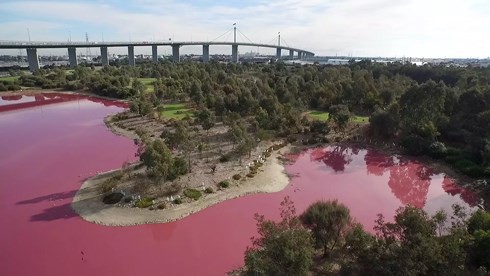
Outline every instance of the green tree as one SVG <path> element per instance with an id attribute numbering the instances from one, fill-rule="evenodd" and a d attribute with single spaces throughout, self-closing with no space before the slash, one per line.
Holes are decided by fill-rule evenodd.
<path id="1" fill-rule="evenodd" d="M 301 220 L 305 226 L 312 230 L 312 232 L 318 246 L 323 249 L 323 255 L 326 257 L 345 236 L 352 223 L 349 210 L 345 205 L 340 204 L 335 200 L 333 201 L 319 201 L 310 205 L 300 217 Z"/>
<path id="2" fill-rule="evenodd" d="M 264 216 L 256 214 L 256 218 L 259 237 L 252 237 L 252 246 L 247 248 L 245 255 L 246 275 L 287 275 L 285 276 L 307 275 L 313 263 L 313 241 L 310 232 L 304 228 L 296 215 L 296 211 L 292 202 L 287 196 L 281 204 L 281 222 L 275 222 L 271 220 L 266 220 Z"/>
<path id="3" fill-rule="evenodd" d="M 208 133 L 209 130 L 215 125 L 216 119 L 216 118 L 213 112 L 206 108 L 203 108 L 199 113 L 198 111 L 197 118 L 200 125 L 201 123 L 202 128 Z"/>
<path id="4" fill-rule="evenodd" d="M 183 152 L 188 162 L 188 168 L 191 172 L 192 169 L 191 162 L 191 156 L 196 146 L 196 142 L 190 129 L 189 125 L 184 121 L 177 121 L 175 132 L 173 138 L 177 145 Z"/>
<path id="5" fill-rule="evenodd" d="M 370 116 L 369 120 L 371 129 L 374 135 L 379 136 L 385 138 L 392 138 L 397 131 L 398 127 L 398 122 L 395 116 L 388 111 L 379 109 Z"/>
<path id="6" fill-rule="evenodd" d="M 138 94 L 142 94 L 145 90 L 145 87 L 143 83 L 137 78 L 133 78 L 131 86 Z"/>
<path id="7" fill-rule="evenodd" d="M 329 109 L 329 120 L 332 120 L 335 124 L 337 131 L 344 131 L 350 119 L 351 115 L 347 106 L 345 105 L 340 104 L 338 105 L 332 105 Z"/>
<path id="8" fill-rule="evenodd" d="M 161 139 L 155 139 L 151 144 L 147 145 L 144 152 L 140 157 L 140 159 L 150 172 L 154 175 L 165 180 L 171 169 L 173 161 L 172 158 L 172 153 Z"/>
<path id="9" fill-rule="evenodd" d="M 446 86 L 442 83 L 436 83 L 432 81 L 429 81 L 419 86 L 413 86 L 404 93 L 400 99 L 399 103 L 400 107 L 400 117 L 402 130 L 407 134 L 412 134 L 417 135 L 429 140 L 435 139 L 440 133 L 438 129 L 448 123 L 448 118 L 444 113 L 445 103 L 445 99 L 448 92 Z"/>
<path id="10" fill-rule="evenodd" d="M 477 210 L 470 218 L 468 222 L 468 231 L 473 237 L 473 243 L 471 249 L 471 263 L 474 268 L 485 267 L 486 271 L 490 271 L 490 213 L 482 210 Z"/>

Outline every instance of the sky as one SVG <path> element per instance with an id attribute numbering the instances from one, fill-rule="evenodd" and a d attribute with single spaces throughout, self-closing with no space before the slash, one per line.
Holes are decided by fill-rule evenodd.
<path id="1" fill-rule="evenodd" d="M 388 57 L 434 57 L 485 58 L 490 56 L 490 0 L 268 0 L 201 0 L 87 0 L 53 1 L 30 0 L 0 0 L 0 40 L 28 41 L 28 30 L 32 41 L 85 41 L 85 32 L 91 41 L 168 41 L 170 37 L 174 41 L 233 41 L 233 36 L 230 31 L 236 22 L 239 31 L 237 41 L 276 44 L 279 31 L 281 35 L 281 44 L 312 51 L 317 55 Z M 273 54 L 273 50 L 249 47 L 239 49 L 241 53 L 249 51 Z M 211 47 L 210 53 L 231 53 L 231 47 Z M 192 47 L 182 47 L 180 52 L 200 54 L 202 48 Z M 136 53 L 150 53 L 150 47 L 136 47 Z M 159 53 L 170 54 L 170 47 L 159 47 Z M 125 53 L 127 48 L 109 49 L 114 53 Z M 2 54 L 18 54 L 19 50 L 3 50 Z M 42 50 L 47 54 L 57 50 Z"/>

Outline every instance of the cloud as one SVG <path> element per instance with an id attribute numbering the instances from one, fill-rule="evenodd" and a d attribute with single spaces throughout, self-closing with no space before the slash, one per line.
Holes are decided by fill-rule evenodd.
<path id="1" fill-rule="evenodd" d="M 486 34 L 490 27 L 489 6 L 485 0 L 409 0 L 403 1 L 381 0 L 299 0 L 209 1 L 184 1 L 130 0 L 123 3 L 106 0 L 86 2 L 32 1 L 19 1 L 3 3 L 0 7 L 0 12 L 30 19 L 25 21 L 0 19 L 0 37 L 14 40 L 25 39 L 25 26 L 36 26 L 36 30 L 31 31 L 33 36 L 49 39 L 66 40 L 67 29 L 71 29 L 73 40 L 84 40 L 85 30 L 93 40 L 101 40 L 103 31 L 105 40 L 121 41 L 134 40 L 167 40 L 169 36 L 175 40 L 212 40 L 231 28 L 236 21 L 240 31 L 255 42 L 276 43 L 275 38 L 280 30 L 284 43 L 295 47 L 309 49 L 320 55 L 351 54 L 359 56 L 394 56 L 447 57 L 487 56 L 490 37 Z M 200 52 L 199 47 L 182 50 Z M 211 51 L 221 51 L 221 48 L 212 47 Z M 243 41 L 248 40 L 240 34 L 238 38 Z M 228 42 L 232 39 L 228 34 Z"/>

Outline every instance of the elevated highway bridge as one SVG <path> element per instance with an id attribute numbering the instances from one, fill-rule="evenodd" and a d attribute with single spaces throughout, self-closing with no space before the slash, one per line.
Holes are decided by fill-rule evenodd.
<path id="1" fill-rule="evenodd" d="M 72 42 L 36 42 L 14 41 L 0 41 L 0 49 L 26 49 L 27 53 L 27 58 L 30 70 L 35 71 L 39 69 L 39 61 L 37 49 L 68 48 L 69 65 L 74 68 L 77 64 L 76 48 L 87 48 L 100 47 L 102 65 L 109 65 L 108 48 L 115 47 L 128 47 L 128 59 L 130 65 L 135 65 L 135 60 L 134 47 L 152 47 L 152 58 L 153 62 L 158 62 L 158 46 L 172 47 L 172 58 L 174 62 L 180 62 L 180 48 L 187 46 L 202 46 L 202 52 L 203 62 L 209 62 L 209 52 L 210 46 L 231 46 L 232 50 L 232 57 L 231 61 L 235 63 L 238 62 L 238 47 L 250 46 L 255 47 L 272 48 L 276 49 L 276 58 L 279 59 L 286 57 L 290 59 L 302 59 L 314 56 L 313 52 L 303 49 L 280 45 L 280 35 L 278 45 L 267 44 L 248 42 L 236 42 L 236 36 L 234 42 L 200 41 L 184 41 L 176 42 L 172 41 L 166 42 Z M 289 56 L 282 56 L 282 50 L 289 50 Z"/>

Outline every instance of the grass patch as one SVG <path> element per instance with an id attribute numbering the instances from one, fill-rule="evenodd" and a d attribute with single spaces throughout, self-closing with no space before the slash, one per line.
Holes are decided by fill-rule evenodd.
<path id="1" fill-rule="evenodd" d="M 191 117 L 195 117 L 193 111 L 185 106 L 185 104 L 181 103 L 177 103 L 175 104 L 164 104 L 164 109 L 162 113 L 161 114 L 163 118 L 168 119 L 172 119 L 181 120 L 187 116 Z"/>
<path id="2" fill-rule="evenodd" d="M 148 93 L 153 93 L 154 91 L 154 85 L 153 85 L 156 80 L 156 78 L 137 78 L 138 80 L 142 82 L 145 87 L 145 92 Z M 129 85 L 126 87 L 131 87 L 134 78 L 131 78 Z"/>
<path id="3" fill-rule="evenodd" d="M 352 122 L 359 123 L 368 123 L 369 121 L 369 117 L 365 116 L 353 116 L 351 119 Z"/>
<path id="4" fill-rule="evenodd" d="M 144 84 L 145 88 L 145 92 L 149 93 L 153 93 L 154 91 L 154 85 L 153 85 L 156 80 L 156 78 L 137 78 Z"/>
<path id="5" fill-rule="evenodd" d="M 202 194 L 199 190 L 193 189 L 186 189 L 184 192 L 184 194 L 185 196 L 194 200 L 198 200 L 202 195 Z"/>
<path id="6" fill-rule="evenodd" d="M 173 203 L 178 205 L 181 204 L 182 204 L 182 200 L 179 198 L 177 198 L 173 200 Z"/>
<path id="7" fill-rule="evenodd" d="M 151 198 L 143 198 L 135 202 L 135 206 L 139 208 L 147 208 L 153 205 L 153 199 Z"/>
<path id="8" fill-rule="evenodd" d="M 327 121 L 329 118 L 329 114 L 328 112 L 318 111 L 311 111 L 307 114 L 312 118 L 316 120 L 325 121 Z"/>
<path id="9" fill-rule="evenodd" d="M 4 83 L 5 84 L 13 84 L 15 83 L 18 78 L 19 80 L 19 76 L 3 76 L 5 77 L 0 77 L 0 82 Z"/>
<path id="10" fill-rule="evenodd" d="M 218 183 L 219 187 L 224 188 L 228 188 L 230 185 L 229 181 L 225 180 Z"/>
<path id="11" fill-rule="evenodd" d="M 325 111 L 321 111 L 313 110 L 309 112 L 308 113 L 309 117 L 310 117 L 313 119 L 323 121 L 327 121 L 329 118 L 329 113 Z M 358 123 L 368 123 L 369 121 L 369 117 L 365 116 L 359 116 L 355 115 L 351 117 L 351 122 Z"/>

